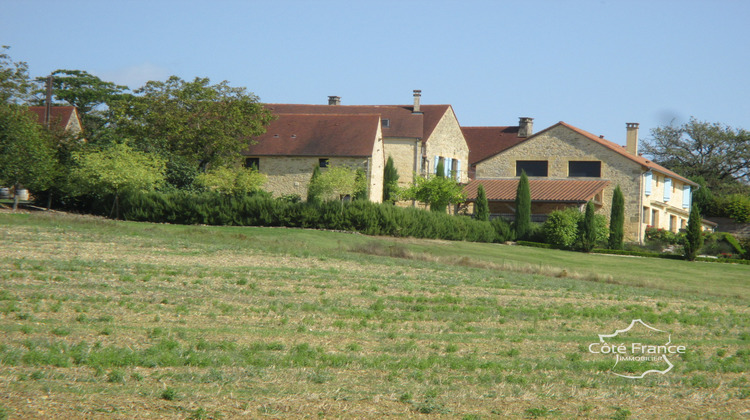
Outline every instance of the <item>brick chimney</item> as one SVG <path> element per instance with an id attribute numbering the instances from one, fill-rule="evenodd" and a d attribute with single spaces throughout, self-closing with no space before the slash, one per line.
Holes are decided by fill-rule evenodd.
<path id="1" fill-rule="evenodd" d="M 519 126 L 518 137 L 530 137 L 533 133 L 533 118 L 529 117 L 519 117 Z"/>
<path id="2" fill-rule="evenodd" d="M 328 105 L 341 105 L 341 97 L 339 96 L 328 96 Z"/>
<path id="3" fill-rule="evenodd" d="M 626 123 L 626 149 L 629 153 L 638 157 L 639 126 L 639 123 Z"/>
<path id="4" fill-rule="evenodd" d="M 421 114 L 420 97 L 421 99 L 421 90 L 413 90 L 414 101 L 413 112 L 413 113 L 417 114 Z"/>

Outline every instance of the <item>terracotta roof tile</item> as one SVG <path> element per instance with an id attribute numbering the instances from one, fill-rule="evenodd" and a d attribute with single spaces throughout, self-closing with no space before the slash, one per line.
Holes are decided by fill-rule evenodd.
<path id="1" fill-rule="evenodd" d="M 461 127 L 462 131 L 470 150 L 469 159 L 471 165 L 486 158 L 494 155 L 526 139 L 523 137 L 518 137 L 519 126 L 502 126 L 498 127 Z"/>
<path id="2" fill-rule="evenodd" d="M 276 114 L 338 114 L 342 115 L 363 114 L 379 114 L 383 120 L 388 120 L 388 126 L 383 126 L 382 131 L 384 137 L 396 137 L 419 138 L 426 140 L 435 128 L 442 117 L 450 107 L 449 105 L 421 105 L 421 113 L 412 113 L 413 107 L 405 105 L 319 105 L 297 104 L 266 104 L 265 106 Z"/>
<path id="3" fill-rule="evenodd" d="M 51 114 L 50 122 L 62 129 L 66 128 L 69 122 L 74 116 L 77 117 L 76 108 L 72 106 L 53 106 L 51 109 Z M 44 125 L 45 106 L 29 106 L 29 111 L 36 114 L 38 123 Z"/>
<path id="4" fill-rule="evenodd" d="M 541 202 L 585 202 L 590 200 L 603 190 L 611 182 L 604 180 L 565 180 L 531 179 L 529 183 L 532 201 Z M 464 187 L 464 191 L 470 201 L 476 199 L 477 189 L 480 184 L 484 186 L 487 199 L 493 201 L 514 201 L 519 181 L 518 179 L 481 179 L 471 181 Z"/>
<path id="5" fill-rule="evenodd" d="M 257 143 L 249 147 L 243 154 L 251 156 L 341 156 L 363 157 L 372 155 L 380 121 L 379 115 L 329 115 L 297 114 L 280 114 L 277 119 L 270 123 L 265 134 L 254 139 Z"/>

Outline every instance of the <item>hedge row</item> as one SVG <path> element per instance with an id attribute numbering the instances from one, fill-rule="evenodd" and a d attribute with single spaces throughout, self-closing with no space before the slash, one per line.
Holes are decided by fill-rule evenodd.
<path id="1" fill-rule="evenodd" d="M 120 200 L 123 217 L 127 220 L 182 224 L 228 225 L 243 226 L 274 226 L 354 231 L 369 235 L 380 235 L 479 242 L 494 242 L 499 240 L 494 227 L 488 222 L 475 220 L 465 216 L 454 216 L 412 208 L 404 208 L 386 204 L 378 204 L 362 200 L 347 202 L 334 201 L 319 203 L 296 202 L 272 198 L 267 196 L 229 196 L 212 193 L 193 193 L 178 191 L 167 193 L 152 192 L 123 195 Z"/>

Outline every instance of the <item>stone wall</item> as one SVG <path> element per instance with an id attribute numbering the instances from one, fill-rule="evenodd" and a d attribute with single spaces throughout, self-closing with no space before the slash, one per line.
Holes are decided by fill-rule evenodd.
<path id="1" fill-rule="evenodd" d="M 477 179 L 488 178 L 511 179 L 516 178 L 516 160 L 541 160 L 548 161 L 548 179 L 572 179 L 590 180 L 594 178 L 580 178 L 568 177 L 568 161 L 601 161 L 601 178 L 612 182 L 603 190 L 602 205 L 596 212 L 610 218 L 612 195 L 615 187 L 619 184 L 625 198 L 625 238 L 629 241 L 639 241 L 639 235 L 642 230 L 641 225 L 642 198 L 640 184 L 643 171 L 641 165 L 612 150 L 593 141 L 563 126 L 555 126 L 501 153 L 477 164 Z"/>
<path id="2" fill-rule="evenodd" d="M 419 168 L 415 167 L 415 158 L 418 165 L 421 160 L 421 141 L 414 138 L 388 138 L 384 140 L 385 156 L 385 161 L 390 156 L 393 158 L 395 167 L 399 175 L 399 187 L 405 188 L 411 185 L 413 181 L 415 172 L 419 173 Z"/>
<path id="3" fill-rule="evenodd" d="M 457 181 L 464 183 L 468 182 L 469 158 L 469 149 L 458 122 L 453 112 L 452 108 L 448 108 L 433 132 L 427 140 L 426 145 L 427 169 L 429 173 L 434 173 L 434 160 L 435 156 L 441 156 L 447 158 L 456 159 L 460 160 L 460 173 Z"/>

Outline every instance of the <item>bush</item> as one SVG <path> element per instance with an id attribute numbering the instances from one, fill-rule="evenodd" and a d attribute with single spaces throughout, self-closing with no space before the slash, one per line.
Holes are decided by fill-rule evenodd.
<path id="1" fill-rule="evenodd" d="M 569 208 L 564 210 L 552 212 L 543 225 L 544 237 L 544 242 L 559 247 L 566 249 L 572 249 L 577 240 L 578 234 L 578 224 L 581 214 L 576 208 Z"/>
<path id="2" fill-rule="evenodd" d="M 750 222 L 750 197 L 742 194 L 733 194 L 721 200 L 723 201 L 723 206 L 726 210 L 726 215 L 734 220 L 738 223 L 746 223 Z"/>
<path id="3" fill-rule="evenodd" d="M 515 233 L 511 226 L 511 224 L 501 217 L 496 217 L 490 222 L 496 234 L 496 242 L 502 242 L 511 241 L 515 239 Z"/>
<path id="4" fill-rule="evenodd" d="M 122 200 L 124 215 L 127 220 L 167 223 L 251 226 L 278 226 L 354 231 L 370 235 L 381 235 L 481 242 L 495 242 L 498 237 L 497 230 L 500 222 L 491 223 L 475 220 L 467 216 L 455 216 L 412 208 L 405 208 L 359 200 L 348 202 L 335 201 L 321 202 L 301 202 L 284 198 L 275 199 L 264 193 L 241 196 L 228 196 L 212 192 L 194 193 L 176 191 L 167 193 L 152 192 L 127 194 Z"/>

